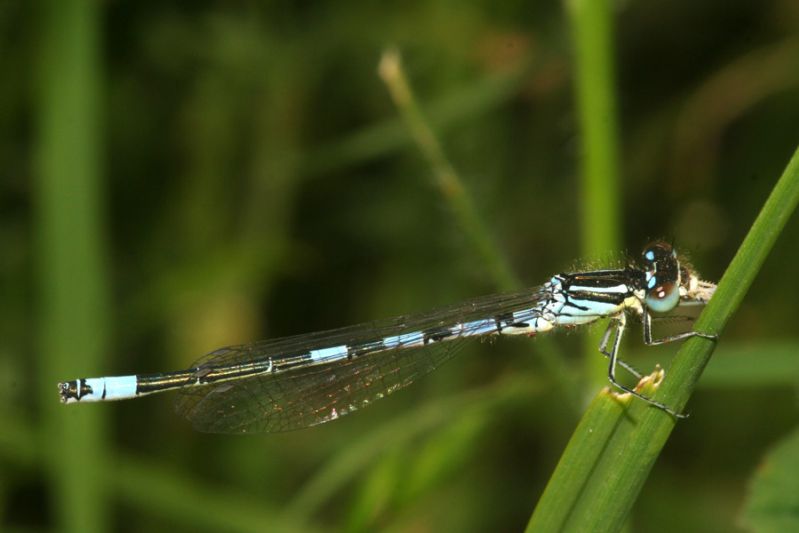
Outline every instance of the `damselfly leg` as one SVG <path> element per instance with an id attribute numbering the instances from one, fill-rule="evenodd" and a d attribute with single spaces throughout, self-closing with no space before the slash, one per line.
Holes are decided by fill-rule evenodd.
<path id="1" fill-rule="evenodd" d="M 618 333 L 618 327 L 612 319 L 608 325 L 604 333 L 599 346 L 599 351 L 607 358 L 612 359 L 611 353 L 606 350 L 611 337 L 611 334 Z M 617 358 L 617 364 L 626 370 L 638 380 L 642 379 L 642 374 L 631 365 L 622 360 Z M 616 343 L 614 338 L 614 340 L 614 346 Z"/>
<path id="2" fill-rule="evenodd" d="M 653 339 L 651 321 L 652 323 L 652 317 L 648 312 L 644 312 L 642 317 L 643 327 L 643 339 L 645 344 L 649 346 L 665 344 L 671 342 L 686 339 L 692 337 L 699 337 L 714 341 L 714 342 L 718 340 L 718 336 L 714 334 L 709 334 L 696 331 L 690 331 L 668 336 L 658 339 Z"/>
<path id="3" fill-rule="evenodd" d="M 604 334 L 598 350 L 610 359 L 608 370 L 608 379 L 616 387 L 658 408 L 679 419 L 688 418 L 687 414 L 678 412 L 661 402 L 654 400 L 639 393 L 633 389 L 617 381 L 616 376 L 616 366 L 622 366 L 637 378 L 641 378 L 640 374 L 623 361 L 618 358 L 618 351 L 626 324 L 626 314 L 622 313 L 617 317 L 612 318 Z M 645 308 L 642 313 L 642 320 L 644 343 L 649 346 L 664 344 L 693 337 L 700 337 L 716 341 L 718 336 L 695 331 L 686 332 L 657 339 L 653 339 L 651 326 L 652 316 Z M 613 342 L 610 352 L 606 351 L 610 340 L 613 334 Z"/>

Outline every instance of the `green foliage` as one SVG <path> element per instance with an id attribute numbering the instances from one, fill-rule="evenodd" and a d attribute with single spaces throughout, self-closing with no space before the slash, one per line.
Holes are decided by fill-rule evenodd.
<path id="1" fill-rule="evenodd" d="M 799 431 L 796 431 L 778 443 L 766 456 L 758 468 L 752 480 L 743 516 L 744 525 L 750 530 L 760 532 L 776 532 L 793 531 L 799 529 L 799 478 L 796 474 L 799 470 Z"/>

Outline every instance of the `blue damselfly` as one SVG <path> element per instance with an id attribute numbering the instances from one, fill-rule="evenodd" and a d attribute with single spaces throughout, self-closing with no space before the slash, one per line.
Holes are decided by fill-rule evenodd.
<path id="1" fill-rule="evenodd" d="M 681 305 L 704 304 L 711 298 L 716 285 L 699 279 L 691 267 L 679 259 L 671 245 L 658 240 L 644 248 L 641 264 L 623 268 L 559 274 L 540 287 L 509 294 L 487 296 L 417 316 L 408 316 L 339 329 L 223 348 L 206 355 L 187 370 L 164 373 L 80 379 L 59 383 L 59 392 L 63 403 L 81 403 L 127 399 L 170 390 L 181 391 L 177 410 L 189 419 L 198 430 L 225 433 L 292 430 L 320 424 L 346 415 L 404 387 L 448 361 L 466 338 L 500 335 L 535 335 L 560 327 L 570 327 L 610 319 L 598 349 L 609 359 L 608 378 L 614 386 L 678 417 L 682 415 L 616 381 L 616 367 L 620 365 L 640 380 L 641 374 L 617 357 L 628 315 L 641 317 L 645 345 L 661 344 L 694 336 L 715 339 L 713 335 L 690 331 L 658 339 L 652 337 L 652 313 L 666 313 Z"/>

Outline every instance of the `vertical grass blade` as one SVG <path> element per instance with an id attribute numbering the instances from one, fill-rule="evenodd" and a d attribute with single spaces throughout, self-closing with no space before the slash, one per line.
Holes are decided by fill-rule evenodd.
<path id="1" fill-rule="evenodd" d="M 94 364 L 105 350 L 108 325 L 106 321 L 106 277 L 103 265 L 100 171 L 100 135 L 97 109 L 100 101 L 99 44 L 99 3 L 76 0 L 50 0 L 40 7 L 42 16 L 38 87 L 38 178 L 36 195 L 38 251 L 37 292 L 40 316 L 38 345 L 37 396 L 42 407 L 43 420 L 40 437 L 47 456 L 56 530 L 89 532 L 107 530 L 105 492 L 98 470 L 104 456 L 102 410 L 84 409 L 66 410 L 58 403 L 56 381 L 72 375 L 79 368 L 85 371 L 100 365 Z"/>
<path id="2" fill-rule="evenodd" d="M 618 134 L 615 93 L 615 68 L 613 58 L 613 3 L 607 0 L 568 0 L 566 5 L 571 25 L 575 67 L 575 95 L 579 121 L 581 141 L 580 168 L 580 194 L 582 256 L 591 259 L 601 258 L 611 250 L 620 250 L 620 199 L 618 149 Z M 594 384 L 605 382 L 607 372 L 604 359 L 595 357 L 601 331 L 584 336 L 584 357 L 586 373 Z"/>
<path id="3" fill-rule="evenodd" d="M 594 258 L 600 257 L 609 250 L 618 250 L 620 232 L 618 138 L 615 92 L 615 69 L 613 59 L 613 3 L 606 0 L 568 0 L 567 7 L 570 19 L 575 57 L 575 91 L 579 115 L 581 142 L 581 172 L 582 246 L 585 257 Z"/>

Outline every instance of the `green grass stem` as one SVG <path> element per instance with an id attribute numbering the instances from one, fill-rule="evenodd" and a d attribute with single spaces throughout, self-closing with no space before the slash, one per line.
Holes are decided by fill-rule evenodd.
<path id="1" fill-rule="evenodd" d="M 569 0 L 567 5 L 572 31 L 575 67 L 575 93 L 581 136 L 581 232 L 582 256 L 593 260 L 602 258 L 610 251 L 619 250 L 621 240 L 619 200 L 621 196 L 618 155 L 618 132 L 616 114 L 614 61 L 613 56 L 613 3 L 607 0 Z M 596 356 L 601 330 L 584 337 L 584 358 L 587 375 L 594 384 L 605 382 L 607 373 L 605 360 Z"/>
<path id="2" fill-rule="evenodd" d="M 618 133 L 615 94 L 615 70 L 613 58 L 613 2 L 606 0 L 569 0 L 567 4 L 572 30 L 572 35 L 575 57 L 575 88 L 581 136 L 581 175 L 582 247 L 585 257 L 594 259 L 602 257 L 609 250 L 618 250 L 620 246 L 620 200 L 618 146 Z"/>
<path id="3" fill-rule="evenodd" d="M 86 532 L 107 530 L 107 495 L 98 464 L 107 452 L 104 424 L 106 410 L 86 410 L 67 414 L 58 401 L 56 383 L 72 376 L 78 360 L 83 369 L 97 368 L 107 346 L 108 330 L 107 309 L 107 278 L 104 264 L 103 203 L 100 166 L 102 137 L 97 103 L 102 101 L 100 75 L 100 3 L 71 1 L 48 1 L 42 8 L 43 21 L 38 72 L 37 140 L 38 172 L 36 204 L 38 253 L 37 292 L 39 307 L 38 340 L 38 394 L 43 416 L 40 435 L 47 447 L 48 471 L 57 530 Z"/>

